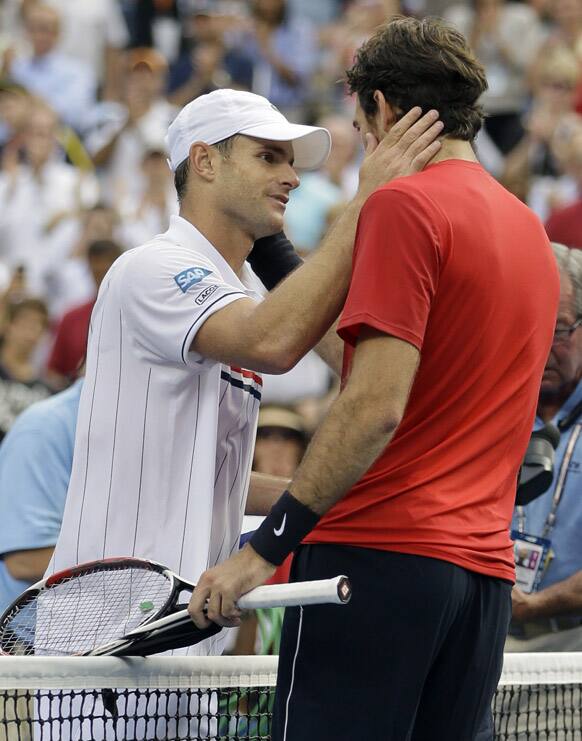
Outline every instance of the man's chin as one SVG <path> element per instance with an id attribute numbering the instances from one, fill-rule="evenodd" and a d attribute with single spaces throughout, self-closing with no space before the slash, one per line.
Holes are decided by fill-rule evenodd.
<path id="1" fill-rule="evenodd" d="M 254 236 L 255 240 L 266 237 L 274 235 L 279 233 L 283 230 L 284 226 L 283 218 L 276 223 L 272 222 L 270 224 L 266 224 L 262 225 L 255 230 L 255 234 Z"/>
<path id="2" fill-rule="evenodd" d="M 544 382 L 543 379 L 540 388 L 539 397 L 540 401 L 545 402 L 551 402 L 559 399 L 562 395 L 562 388 L 554 383 Z"/>

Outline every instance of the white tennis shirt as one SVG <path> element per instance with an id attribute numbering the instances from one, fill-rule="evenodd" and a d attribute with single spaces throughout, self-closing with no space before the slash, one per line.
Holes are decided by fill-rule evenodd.
<path id="1" fill-rule="evenodd" d="M 72 472 L 61 531 L 48 574 L 89 560 L 130 555 L 158 561 L 195 583 L 203 571 L 230 556 L 237 549 L 250 474 L 262 380 L 255 373 L 221 364 L 188 351 L 196 332 L 212 314 L 244 296 L 259 300 L 264 288 L 246 264 L 241 281 L 220 254 L 190 222 L 173 215 L 168 231 L 142 246 L 124 253 L 110 269 L 101 287 L 91 320 L 86 375 L 80 404 Z M 193 654 L 220 653 L 223 634 L 190 649 Z"/>

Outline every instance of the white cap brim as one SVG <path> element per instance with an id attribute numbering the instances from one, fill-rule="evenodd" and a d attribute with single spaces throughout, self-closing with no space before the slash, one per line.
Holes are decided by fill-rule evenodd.
<path id="1" fill-rule="evenodd" d="M 328 158 L 331 148 L 331 137 L 328 131 L 323 128 L 284 122 L 277 122 L 245 127 L 236 133 L 264 140 L 291 142 L 293 147 L 295 161 L 294 167 L 304 170 L 315 170 L 320 168 Z"/>

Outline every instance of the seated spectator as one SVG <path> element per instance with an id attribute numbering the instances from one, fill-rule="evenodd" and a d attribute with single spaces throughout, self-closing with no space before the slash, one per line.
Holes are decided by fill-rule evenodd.
<path id="1" fill-rule="evenodd" d="M 82 172 L 60 159 L 57 139 L 58 129 L 58 120 L 54 112 L 43 104 L 37 103 L 32 106 L 23 134 L 22 149 L 22 161 L 12 159 L 10 167 L 0 172 L 0 260 L 10 267 L 25 266 L 29 294 L 43 295 L 42 277 L 47 259 L 52 259 L 46 246 L 51 232 L 61 219 L 85 206 L 93 205 L 98 199 L 98 183 L 91 174 Z"/>
<path id="2" fill-rule="evenodd" d="M 0 613 L 31 583 L 41 579 L 47 567 L 60 530 L 72 463 L 77 412 L 82 384 L 80 380 L 73 386 L 61 393 L 32 405 L 19 417 L 0 446 L 0 509 L 2 513 L 0 520 Z"/>
<path id="3" fill-rule="evenodd" d="M 25 17 L 26 27 L 33 53 L 29 57 L 18 56 L 10 63 L 8 71 L 13 80 L 44 100 L 54 109 L 65 123 L 80 131 L 83 127 L 85 116 L 96 101 L 97 82 L 91 68 L 82 61 L 65 55 L 59 50 L 60 15 L 53 7 L 39 3 L 34 3 L 27 9 Z"/>
<path id="4" fill-rule="evenodd" d="M 317 61 L 317 51 L 314 30 L 310 24 L 304 21 L 290 21 L 287 17 L 287 0 L 251 0 L 252 25 L 250 30 L 244 30 L 231 38 L 231 48 L 236 49 L 250 60 L 253 70 L 252 91 L 266 97 L 291 120 L 302 121 L 304 116 L 303 107 L 308 100 L 310 79 L 315 69 Z"/>
<path id="5" fill-rule="evenodd" d="M 543 29 L 535 11 L 526 4 L 501 0 L 475 0 L 475 3 L 454 5 L 445 12 L 445 19 L 455 26 L 466 36 L 487 73 L 488 87 L 481 100 L 486 114 L 484 125 L 488 135 L 502 153 L 506 154 L 512 150 L 523 136 L 521 117 L 528 101 L 527 70 L 533 61 L 543 41 Z"/>
<path id="6" fill-rule="evenodd" d="M 222 87 L 251 89 L 253 77 L 253 63 L 243 50 L 228 47 L 224 42 L 228 35 L 225 31 L 225 23 L 231 20 L 219 3 L 212 0 L 197 0 L 182 5 L 182 25 L 183 33 L 182 46 L 179 56 L 171 67 L 169 81 L 169 100 L 176 105 L 182 106 L 196 97 Z"/>
<path id="7" fill-rule="evenodd" d="M 172 173 L 167 164 L 167 154 L 164 145 L 152 145 L 145 152 L 141 166 L 142 180 L 142 190 L 139 194 L 129 195 L 119 206 L 121 221 L 120 231 L 124 243 L 129 247 L 136 247 L 151 239 L 153 235 L 161 233 L 168 229 L 171 215 L 178 214 L 178 203 L 172 177 Z"/>
<path id="8" fill-rule="evenodd" d="M 87 253 L 87 263 L 93 279 L 95 288 L 95 296 L 89 301 L 66 312 L 58 325 L 47 365 L 47 379 L 54 388 L 61 389 L 67 386 L 77 377 L 79 369 L 84 357 L 87 343 L 90 319 L 97 293 L 104 277 L 111 266 L 123 251 L 117 243 L 110 240 L 93 241 L 89 246 Z"/>
<path id="9" fill-rule="evenodd" d="M 94 117 L 88 127 L 85 139 L 87 148 L 101 172 L 104 193 L 109 204 L 117 204 L 123 199 L 140 193 L 141 183 L 138 175 L 144 155 L 152 144 L 157 145 L 164 140 L 168 126 L 175 116 L 178 110 L 163 97 L 168 69 L 166 59 L 155 49 L 140 48 L 127 51 L 126 62 L 127 68 L 125 80 L 123 104 L 105 103 L 96 109 Z"/>
<path id="10" fill-rule="evenodd" d="M 565 48 L 560 47 L 547 54 L 537 67 L 536 76 L 533 81 L 534 95 L 530 109 L 525 120 L 526 134 L 506 159 L 506 166 L 501 178 L 505 186 L 523 200 L 544 220 L 559 201 L 565 203 L 573 201 L 577 194 L 576 182 L 564 172 L 563 164 L 556 158 L 553 145 L 564 133 L 564 128 L 574 113 L 575 89 L 580 76 L 580 66 L 574 55 Z"/>
<path id="11" fill-rule="evenodd" d="M 548 26 L 548 33 L 543 45 L 540 50 L 531 72 L 533 76 L 537 75 L 539 66 L 544 64 L 545 59 L 561 49 L 571 53 L 577 58 L 578 62 L 582 62 L 582 4 L 577 0 L 553 0 L 543 3 L 543 0 L 536 0 L 542 3 L 542 12 Z M 576 109 L 582 116 L 582 79 L 579 78 L 575 95 L 576 103 Z"/>
<path id="12" fill-rule="evenodd" d="M 582 249 L 582 122 L 578 130 L 570 137 L 569 144 L 564 154 L 567 158 L 567 171 L 575 180 L 577 184 L 579 197 L 571 204 L 564 206 L 560 206 L 551 211 L 550 215 L 545 224 L 547 234 L 552 241 L 561 243 L 573 248 Z"/>
<path id="13" fill-rule="evenodd" d="M 62 219 L 47 237 L 46 244 L 47 260 L 43 274 L 42 295 L 46 297 L 51 320 L 58 322 L 66 311 L 94 299 L 96 291 L 95 282 L 88 263 L 88 249 L 90 244 L 96 241 L 117 239 L 121 236 L 120 231 L 119 217 L 116 211 L 103 203 L 98 203 L 90 208 L 75 212 Z M 122 248 L 127 246 L 124 242 Z"/>
<path id="14" fill-rule="evenodd" d="M 123 61 L 123 52 L 129 41 L 128 29 L 118 0 L 82 0 L 76 3 L 69 0 L 46 0 L 47 4 L 56 9 L 60 14 L 62 25 L 59 49 L 69 57 L 79 60 L 93 71 L 102 90 L 101 99 L 117 99 L 120 92 L 119 88 L 120 72 Z"/>
<path id="15" fill-rule="evenodd" d="M 356 51 L 374 32 L 378 26 L 386 22 L 389 18 L 402 12 L 402 3 L 398 0 L 347 0 L 341 13 L 337 15 L 336 19 L 319 30 L 319 65 L 313 81 L 317 103 L 325 107 L 342 108 L 348 113 L 353 110 L 353 98 L 348 95 L 346 85 L 341 82 L 345 77 L 345 70 L 352 65 Z"/>
<path id="16" fill-rule="evenodd" d="M 253 470 L 260 473 L 284 477 L 290 479 L 301 461 L 308 442 L 308 432 L 303 419 L 296 411 L 289 407 L 272 406 L 262 406 L 259 416 L 253 464 Z"/>
<path id="17" fill-rule="evenodd" d="M 23 134 L 31 107 L 32 100 L 30 95 L 23 87 L 7 82 L 0 82 L 0 148 L 1 152 L 0 171 L 14 167 L 18 162 L 23 141 Z"/>
<path id="18" fill-rule="evenodd" d="M 515 652 L 582 650 L 582 543 L 580 537 L 582 525 L 582 509 L 579 478 L 582 467 L 582 331 L 579 326 L 582 318 L 582 252 L 553 243 L 553 248 L 560 271 L 560 301 L 553 345 L 543 374 L 535 425 L 536 429 L 551 421 L 562 433 L 556 453 L 554 482 L 547 491 L 524 507 L 516 507 L 512 526 L 517 537 L 527 535 L 545 539 L 549 543 L 545 568 L 540 549 L 530 565 L 540 564 L 541 578 L 534 591 L 528 592 L 518 586 L 512 592 L 512 626 L 506 644 L 506 651 Z"/>
<path id="19" fill-rule="evenodd" d="M 51 391 L 47 384 L 41 379 L 36 367 L 35 356 L 48 325 L 48 314 L 45 304 L 37 299 L 25 299 L 20 302 L 9 306 L 4 331 L 0 345 L 0 441 L 4 437 L 20 413 L 33 403 L 49 396 Z"/>

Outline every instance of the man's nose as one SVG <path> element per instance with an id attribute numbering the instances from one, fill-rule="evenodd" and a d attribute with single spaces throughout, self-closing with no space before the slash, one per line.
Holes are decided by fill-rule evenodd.
<path id="1" fill-rule="evenodd" d="M 300 183 L 300 179 L 295 169 L 290 164 L 283 177 L 283 183 L 288 186 L 291 190 L 296 189 Z"/>

